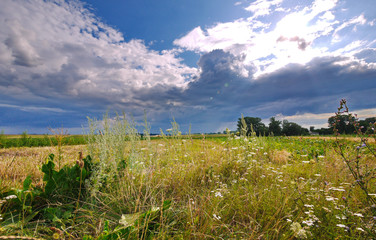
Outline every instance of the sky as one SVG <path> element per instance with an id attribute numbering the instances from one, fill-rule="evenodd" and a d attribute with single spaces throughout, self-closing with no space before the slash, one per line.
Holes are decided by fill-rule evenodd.
<path id="1" fill-rule="evenodd" d="M 183 134 L 189 131 L 206 133 L 223 131 L 227 128 L 235 131 L 237 121 L 240 116 L 260 117 L 267 124 L 270 117 L 295 122 L 303 126 L 327 127 L 327 119 L 335 113 L 341 99 L 346 98 L 350 109 L 361 118 L 376 117 L 376 11 L 374 0 L 245 0 L 241 1 L 221 0 L 162 0 L 156 1 L 130 0 L 0 0 L 0 128 L 5 134 L 34 133 L 48 133 L 48 128 L 63 128 L 73 135 L 83 133 L 89 118 L 101 119 L 104 114 L 124 113 L 141 125 L 145 112 L 153 133 L 170 128 L 173 119 L 179 124 Z"/>

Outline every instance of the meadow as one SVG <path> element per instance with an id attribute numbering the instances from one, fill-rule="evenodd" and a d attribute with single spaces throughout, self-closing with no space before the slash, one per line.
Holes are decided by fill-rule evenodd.
<path id="1" fill-rule="evenodd" d="M 376 239 L 376 227 L 375 142 L 370 140 L 375 136 L 361 136 L 357 139 L 338 137 L 327 138 L 255 136 L 238 136 L 230 134 L 214 138 L 194 138 L 190 134 L 181 135 L 178 124 L 174 121 L 167 135 L 162 131 L 159 139 L 151 139 L 147 121 L 144 125 L 143 138 L 137 131 L 134 122 L 119 117 L 114 120 L 90 121 L 91 130 L 86 137 L 86 145 L 25 148 L 14 148 L 0 149 L 0 239 L 11 237 L 21 239 L 326 239 Z"/>

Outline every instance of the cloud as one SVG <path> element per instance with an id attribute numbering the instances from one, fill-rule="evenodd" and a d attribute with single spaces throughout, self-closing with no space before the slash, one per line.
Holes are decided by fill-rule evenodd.
<path id="1" fill-rule="evenodd" d="M 300 38 L 297 36 L 289 38 L 287 38 L 282 36 L 277 39 L 277 42 L 289 41 L 293 42 L 297 42 L 298 46 L 299 49 L 304 51 L 310 43 L 311 42 L 307 42 L 304 38 Z"/>
<path id="2" fill-rule="evenodd" d="M 48 126 L 62 125 L 76 129 L 87 115 L 97 117 L 107 110 L 124 111 L 142 117 L 145 108 L 156 127 L 165 129 L 169 127 L 166 118 L 174 116 L 178 122 L 187 127 L 190 121 L 196 130 L 201 132 L 217 130 L 236 120 L 240 114 L 268 118 L 278 113 L 286 116 L 303 115 L 307 113 L 316 114 L 336 110 L 339 99 L 346 98 L 358 109 L 373 109 L 376 99 L 374 94 L 376 74 L 374 39 L 357 39 L 358 34 L 349 39 L 341 38 L 336 43 L 332 41 L 333 37 L 344 33 L 352 26 L 351 35 L 355 26 L 362 26 L 368 30 L 373 29 L 371 25 L 364 23 L 367 15 L 341 15 L 338 9 L 339 1 L 316 0 L 311 5 L 292 8 L 283 1 L 256 1 L 246 7 L 252 16 L 206 27 L 197 26 L 184 36 L 174 41 L 176 48 L 163 51 L 153 51 L 140 39 L 124 40 L 122 33 L 99 20 L 80 1 L 2 0 L 0 4 L 0 59 L 0 109 L 6 118 L 2 118 L 0 125 L 12 129 L 21 124 L 39 129 Z M 201 56 L 195 69 L 185 65 L 179 54 L 186 50 L 198 52 Z M 358 33 L 365 29 L 357 28 Z M 367 31 L 373 37 L 373 31 Z"/>
<path id="3" fill-rule="evenodd" d="M 293 115 L 299 112 L 303 113 L 307 112 L 316 113 L 335 110 L 338 106 L 336 105 L 341 98 L 347 98 L 352 101 L 357 108 L 366 108 L 373 107 L 373 103 L 376 99 L 371 92 L 376 90 L 374 82 L 376 75 L 376 68 L 371 64 L 345 57 L 318 57 L 304 65 L 296 64 L 291 64 L 271 73 L 260 76 L 257 80 L 253 79 L 255 68 L 245 68 L 249 76 L 239 74 L 241 68 L 242 58 L 220 50 L 215 50 L 202 56 L 199 62 L 200 74 L 198 78 L 190 83 L 184 92 L 185 96 L 184 102 L 186 107 L 193 106 L 200 106 L 201 117 L 205 113 L 209 115 L 221 115 L 237 116 L 241 112 L 248 115 L 268 118 L 279 112 L 285 115 Z M 191 110 L 191 114 L 196 114 L 195 110 Z M 360 100 L 358 96 L 362 96 Z"/>
<path id="4" fill-rule="evenodd" d="M 285 116 L 282 114 L 277 114 L 277 116 L 276 116 L 278 120 L 288 120 L 288 121 L 297 123 L 303 126 L 304 127 L 309 128 L 310 126 L 314 126 L 317 128 L 327 128 L 328 126 L 328 119 L 333 116 L 335 116 L 334 112 L 329 112 L 331 113 L 323 113 L 317 114 L 309 113 L 297 114 L 289 116 Z M 374 117 L 376 116 L 376 108 L 371 108 L 369 109 L 360 109 L 352 110 L 353 113 L 356 114 L 359 119 L 363 119 L 367 118 Z"/>
<path id="5" fill-rule="evenodd" d="M 281 0 L 267 1 L 263 1 L 259 0 L 249 5 L 245 10 L 253 12 L 253 16 L 246 19 L 238 19 L 232 22 L 218 23 L 203 30 L 199 25 L 184 36 L 174 41 L 174 44 L 187 50 L 204 53 L 207 53 L 216 49 L 221 49 L 232 54 L 239 56 L 245 56 L 244 61 L 244 65 L 255 65 L 257 69 L 256 76 L 272 72 L 292 63 L 304 64 L 316 57 L 330 55 L 327 47 L 320 44 L 321 39 L 329 37 L 334 32 L 338 22 L 334 13 L 338 0 L 333 0 L 327 1 L 317 0 L 308 6 L 297 6 L 294 10 L 288 7 L 288 4 Z M 274 8 L 280 8 L 285 9 L 284 12 L 276 12 Z M 268 19 L 279 19 L 279 21 L 273 22 Z"/>
<path id="6" fill-rule="evenodd" d="M 257 0 L 249 5 L 249 6 L 245 8 L 245 10 L 253 13 L 253 18 L 258 18 L 256 17 L 268 15 L 270 14 L 272 10 L 271 7 L 274 7 L 279 5 L 284 1 L 282 0 L 269 0 L 271 1 L 265 0 Z"/>
<path id="7" fill-rule="evenodd" d="M 167 92 L 172 88 L 184 88 L 187 84 L 187 77 L 196 74 L 196 69 L 188 67 L 182 63 L 182 59 L 177 57 L 178 52 L 171 50 L 159 52 L 148 49 L 142 40 L 133 39 L 126 42 L 120 32 L 104 24 L 99 20 L 78 1 L 44 1 L 40 0 L 28 1 L 15 1 L 5 0 L 0 2 L 0 25 L 5 26 L 0 29 L 0 68 L 1 74 L 0 83 L 3 99 L 19 96 L 27 105 L 27 95 L 72 102 L 83 103 L 91 102 L 101 109 L 111 106 L 121 106 L 125 108 L 134 103 L 134 92 L 148 91 L 152 88 L 157 88 L 161 92 Z M 139 103 L 145 107 L 152 107 L 144 103 Z"/>

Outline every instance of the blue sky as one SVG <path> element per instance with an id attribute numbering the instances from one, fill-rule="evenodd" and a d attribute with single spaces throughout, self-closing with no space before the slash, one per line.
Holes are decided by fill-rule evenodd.
<path id="1" fill-rule="evenodd" d="M 26 130 L 30 133 L 48 133 L 47 128 L 65 127 L 69 133 L 81 133 L 87 122 L 87 117 L 100 119 L 105 113 L 124 112 L 141 123 L 145 110 L 154 133 L 169 128 L 173 117 L 180 124 L 182 132 L 187 132 L 191 124 L 193 132 L 213 132 L 222 131 L 226 128 L 235 129 L 237 119 L 242 115 L 260 117 L 267 123 L 271 116 L 296 122 L 304 126 L 326 127 L 327 120 L 335 111 L 341 98 L 346 98 L 352 111 L 356 112 L 362 118 L 376 116 L 376 11 L 372 0 L 317 0 L 313 1 L 277 0 L 236 1 L 222 0 L 163 0 L 159 1 L 117 0 L 106 1 L 98 0 L 75 1 L 51 0 L 1 0 L 0 8 L 0 129 L 9 134 L 20 133 Z"/>

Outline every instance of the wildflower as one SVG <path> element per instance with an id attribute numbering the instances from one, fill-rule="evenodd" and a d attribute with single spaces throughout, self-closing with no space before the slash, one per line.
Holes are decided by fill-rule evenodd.
<path id="1" fill-rule="evenodd" d="M 213 214 L 214 219 L 216 220 L 220 220 L 221 218 L 221 217 L 215 214 Z"/>
<path id="2" fill-rule="evenodd" d="M 301 222 L 305 224 L 308 226 L 312 226 L 314 223 L 312 219 L 309 219 L 306 221 Z"/>
<path id="3" fill-rule="evenodd" d="M 362 232 L 363 232 L 365 231 L 361 228 L 359 227 L 355 229 L 358 230 Z"/>
<path id="4" fill-rule="evenodd" d="M 313 205 L 305 204 L 304 205 L 306 207 L 311 208 L 315 207 Z"/>
<path id="5" fill-rule="evenodd" d="M 7 200 L 14 199 L 18 197 L 15 195 L 10 195 L 4 198 Z"/>
<path id="6" fill-rule="evenodd" d="M 324 158 L 324 156 L 323 155 L 319 155 L 318 158 Z"/>
<path id="7" fill-rule="evenodd" d="M 215 197 L 222 197 L 224 196 L 220 193 L 222 192 L 216 192 L 215 195 Z"/>
<path id="8" fill-rule="evenodd" d="M 305 229 L 303 229 L 301 225 L 297 222 L 293 222 L 295 223 L 292 223 L 290 228 L 294 233 L 297 238 L 301 239 L 305 239 L 307 238 L 307 234 Z"/>
<path id="9" fill-rule="evenodd" d="M 365 217 L 360 213 L 354 213 L 353 215 L 360 217 Z"/>
<path id="10" fill-rule="evenodd" d="M 60 239 L 60 234 L 58 233 L 54 233 L 52 236 L 53 239 Z"/>
<path id="11" fill-rule="evenodd" d="M 326 196 L 326 200 L 329 201 L 334 201 L 335 199 L 334 198 L 330 196 Z"/>
<path id="12" fill-rule="evenodd" d="M 342 224 L 337 224 L 336 226 L 343 228 L 346 228 L 346 225 Z"/>
<path id="13" fill-rule="evenodd" d="M 314 176 L 319 177 L 322 175 L 320 174 L 314 174 Z"/>

